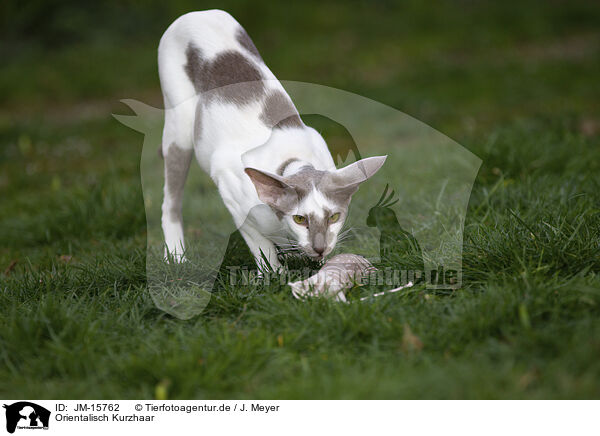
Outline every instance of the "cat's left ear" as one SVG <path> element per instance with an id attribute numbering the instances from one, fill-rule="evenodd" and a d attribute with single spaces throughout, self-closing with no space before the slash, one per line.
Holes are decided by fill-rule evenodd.
<path id="1" fill-rule="evenodd" d="M 357 190 L 359 185 L 374 175 L 383 165 L 388 155 L 384 156 L 376 156 L 363 159 L 358 161 L 343 168 L 336 170 L 329 174 L 328 186 L 328 190 L 343 195 L 351 196 Z"/>
<path id="2" fill-rule="evenodd" d="M 259 199 L 276 210 L 286 213 L 293 209 L 296 205 L 298 201 L 298 197 L 296 192 L 293 188 L 286 184 L 282 177 L 277 175 L 251 168 L 243 169 L 250 178 L 256 189 Z"/>

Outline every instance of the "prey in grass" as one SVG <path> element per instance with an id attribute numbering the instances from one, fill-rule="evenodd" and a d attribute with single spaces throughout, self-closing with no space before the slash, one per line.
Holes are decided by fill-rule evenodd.
<path id="1" fill-rule="evenodd" d="M 325 263 L 323 267 L 315 274 L 307 279 L 288 283 L 292 290 L 292 294 L 299 299 L 307 297 L 325 297 L 334 299 L 336 301 L 347 302 L 346 296 L 344 291 L 359 283 L 370 274 L 376 271 L 376 268 L 364 257 L 354 254 L 341 254 L 333 257 Z M 377 293 L 373 295 L 375 297 L 395 292 L 413 285 L 411 282 L 406 285 L 387 291 Z M 364 300 L 370 297 L 365 297 L 360 300 Z"/>

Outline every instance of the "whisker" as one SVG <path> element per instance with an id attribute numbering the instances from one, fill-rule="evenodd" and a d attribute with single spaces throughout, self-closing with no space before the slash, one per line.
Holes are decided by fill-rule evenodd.
<path id="1" fill-rule="evenodd" d="M 301 248 L 299 247 L 280 247 L 280 251 L 290 252 L 293 251 L 297 251 Z"/>
<path id="2" fill-rule="evenodd" d="M 349 236 L 355 228 L 354 227 L 350 227 L 345 230 L 342 230 L 339 234 L 338 238 L 343 238 Z"/>
<path id="3" fill-rule="evenodd" d="M 341 232 L 338 236 L 338 238 L 342 238 L 352 236 L 353 234 L 352 229 L 348 229 L 347 231 Z"/>

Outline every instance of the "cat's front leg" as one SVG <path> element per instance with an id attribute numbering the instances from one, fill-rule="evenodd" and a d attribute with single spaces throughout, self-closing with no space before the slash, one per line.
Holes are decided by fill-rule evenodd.
<path id="1" fill-rule="evenodd" d="M 277 250 L 273 242 L 266 238 L 255 229 L 248 226 L 244 226 L 239 230 L 253 255 L 259 271 L 266 272 L 270 270 L 278 272 L 283 268 L 277 257 Z M 265 265 L 265 257 L 266 259 L 269 265 Z"/>

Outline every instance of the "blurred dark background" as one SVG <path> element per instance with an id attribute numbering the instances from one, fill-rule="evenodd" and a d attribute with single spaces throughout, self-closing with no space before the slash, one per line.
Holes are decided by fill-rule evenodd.
<path id="1" fill-rule="evenodd" d="M 216 8 L 226 9 L 245 26 L 268 64 L 279 78 L 321 83 L 358 92 L 396 107 L 440 127 L 459 120 L 469 123 L 515 117 L 526 112 L 577 111 L 594 109 L 591 94 L 598 92 L 598 86 L 584 80 L 598 72 L 600 6 L 594 1 L 441 1 L 307 2 L 277 5 L 272 2 L 114 1 L 86 3 L 75 1 L 34 1 L 20 2 L 9 0 L 2 3 L 0 92 L 3 110 L 15 109 L 26 111 L 99 100 L 108 103 L 123 97 L 145 97 L 160 104 L 156 65 L 156 47 L 161 34 L 176 17 L 189 11 Z"/>

